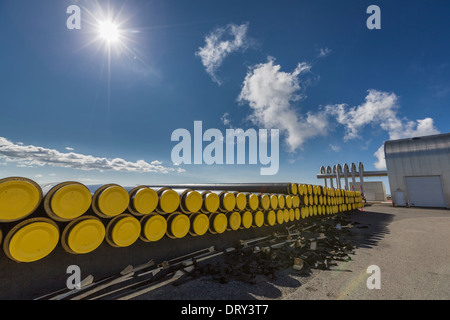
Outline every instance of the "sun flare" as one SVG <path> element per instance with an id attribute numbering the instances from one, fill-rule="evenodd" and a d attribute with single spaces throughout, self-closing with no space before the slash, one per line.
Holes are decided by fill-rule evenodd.
<path id="1" fill-rule="evenodd" d="M 117 25 L 109 21 L 104 21 L 99 23 L 99 34 L 101 38 L 105 40 L 109 43 L 115 42 L 120 39 L 119 38 L 120 33 Z"/>

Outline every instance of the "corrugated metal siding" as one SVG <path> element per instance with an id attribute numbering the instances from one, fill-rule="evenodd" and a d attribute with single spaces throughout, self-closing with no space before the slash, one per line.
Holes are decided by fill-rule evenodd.
<path id="1" fill-rule="evenodd" d="M 440 176 L 441 178 L 447 208 L 450 208 L 450 133 L 435 135 L 408 139 L 394 140 L 385 142 L 385 157 L 389 177 L 389 181 L 393 202 L 396 203 L 396 191 L 404 192 L 405 196 L 405 200 L 409 203 L 405 181 L 405 177 L 422 176 Z"/>

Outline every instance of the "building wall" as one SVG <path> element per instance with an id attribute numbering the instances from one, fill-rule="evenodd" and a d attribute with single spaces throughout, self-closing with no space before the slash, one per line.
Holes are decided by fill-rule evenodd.
<path id="1" fill-rule="evenodd" d="M 408 206 L 412 203 L 408 193 L 406 182 L 406 177 L 424 177 L 439 176 L 442 183 L 442 190 L 444 195 L 446 208 L 450 208 L 450 134 L 444 134 L 440 135 L 436 135 L 409 139 L 393 140 L 385 142 L 385 156 L 389 179 L 389 183 L 394 206 Z"/>
<path id="2" fill-rule="evenodd" d="M 363 189 L 365 197 L 367 201 L 386 201 L 387 199 L 386 194 L 386 190 L 383 182 L 381 181 L 364 181 L 363 184 Z M 356 190 L 360 190 L 360 182 L 355 182 L 354 187 L 354 189 L 352 189 L 354 183 L 350 182 L 350 190 Z"/>

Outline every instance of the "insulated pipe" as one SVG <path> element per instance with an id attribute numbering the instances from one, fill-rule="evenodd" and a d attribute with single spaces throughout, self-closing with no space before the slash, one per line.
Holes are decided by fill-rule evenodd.
<path id="1" fill-rule="evenodd" d="M 162 215 L 154 213 L 142 216 L 140 221 L 141 225 L 141 232 L 140 239 L 146 242 L 151 242 L 160 240 L 166 233 L 167 229 L 167 221 Z"/>
<path id="2" fill-rule="evenodd" d="M 232 193 L 235 195 L 236 201 L 236 209 L 240 211 L 242 211 L 246 208 L 247 204 L 247 198 L 245 194 L 241 192 L 235 191 Z"/>
<path id="3" fill-rule="evenodd" d="M 152 189 L 145 186 L 140 185 L 132 188 L 124 188 L 128 191 L 130 200 L 128 207 L 128 211 L 134 215 L 140 216 L 154 212 L 158 204 L 158 195 L 155 190 Z"/>
<path id="4" fill-rule="evenodd" d="M 199 236 L 203 235 L 208 231 L 209 227 L 209 219 L 207 215 L 203 213 L 194 213 L 189 216 L 189 218 L 191 222 L 191 226 L 189 232 L 192 236 Z"/>
<path id="5" fill-rule="evenodd" d="M 259 211 L 259 210 L 252 213 L 253 217 L 252 222 L 253 220 L 252 226 L 255 227 L 261 227 L 264 223 L 264 215 L 263 211 Z"/>
<path id="6" fill-rule="evenodd" d="M 178 188 L 189 188 L 195 190 L 217 190 L 234 191 L 243 192 L 266 193 L 295 194 L 298 192 L 297 185 L 292 183 L 212 183 L 210 184 L 166 184 L 154 185 L 155 187 Z"/>
<path id="7" fill-rule="evenodd" d="M 219 196 L 220 202 L 219 209 L 217 209 L 221 212 L 229 212 L 234 210 L 236 206 L 236 199 L 235 195 L 231 192 L 225 191 L 216 190 L 212 190 L 212 192 L 217 194 Z"/>
<path id="8" fill-rule="evenodd" d="M 43 204 L 45 211 L 49 217 L 55 220 L 63 222 L 75 219 L 87 212 L 91 206 L 92 202 L 92 198 L 91 193 L 85 185 L 81 183 L 73 181 L 69 181 L 65 182 L 44 184 L 41 186 L 44 199 Z"/>
<path id="9" fill-rule="evenodd" d="M 276 222 L 276 212 L 273 210 L 269 210 L 265 212 L 265 216 L 264 223 L 265 226 L 274 226 Z"/>
<path id="10" fill-rule="evenodd" d="M 168 227 L 166 233 L 168 237 L 173 239 L 182 238 L 187 235 L 190 229 L 190 226 L 191 222 L 189 218 L 186 214 L 179 212 L 172 212 L 167 218 L 167 223 Z"/>
<path id="11" fill-rule="evenodd" d="M 114 247 L 127 247 L 131 245 L 138 240 L 141 232 L 141 226 L 140 221 L 130 214 L 122 214 L 115 217 L 109 221 L 106 227 L 106 233 L 105 238 L 108 244 Z"/>
<path id="12" fill-rule="evenodd" d="M 112 184 L 98 185 L 90 185 L 86 186 L 90 191 L 92 195 L 92 202 L 91 206 L 95 214 L 103 218 L 111 218 L 120 214 L 124 212 L 128 207 L 130 199 L 128 192 L 121 186 L 117 184 L 111 183 Z"/>
<path id="13" fill-rule="evenodd" d="M 21 177 L 7 177 L 9 178 L 0 179 L 0 222 L 10 222 L 19 220 L 28 216 L 34 212 L 40 205 L 43 196 L 41 187 L 33 180 Z"/>
<path id="14" fill-rule="evenodd" d="M 94 216 L 88 216 L 84 215 L 70 222 L 65 228 L 61 237 L 61 243 L 63 248 L 68 252 L 74 254 L 85 254 L 93 251 L 101 245 L 105 237 L 106 230 L 101 220 Z"/>
<path id="15" fill-rule="evenodd" d="M 23 221 L 14 226 L 6 235 L 3 241 L 3 249 L 7 257 L 17 262 L 33 262 L 41 259 L 45 257 L 53 251 L 59 242 L 59 227 L 55 222 L 47 218 L 31 218 Z"/>
<path id="16" fill-rule="evenodd" d="M 233 231 L 237 230 L 241 227 L 242 219 L 242 218 L 239 212 L 237 211 L 233 211 L 235 212 L 229 212 L 226 214 L 228 221 L 227 230 L 229 231 L 233 230 Z"/>
<path id="17" fill-rule="evenodd" d="M 196 190 L 202 195 L 203 203 L 200 212 L 207 214 L 217 211 L 220 205 L 220 199 L 218 195 L 208 190 Z"/>
<path id="18" fill-rule="evenodd" d="M 157 192 L 158 198 L 158 204 L 155 210 L 157 213 L 164 214 L 168 214 L 172 213 L 176 211 L 180 204 L 180 198 L 177 192 L 169 188 L 165 187 L 161 187 L 147 186 Z"/>
<path id="19" fill-rule="evenodd" d="M 199 212 L 202 207 L 203 201 L 202 195 L 197 191 L 190 189 L 171 189 L 174 191 L 178 193 L 180 200 L 179 208 L 182 213 L 186 213 L 186 214 Z"/>
<path id="20" fill-rule="evenodd" d="M 217 213 L 213 213 L 208 216 L 209 220 L 209 232 L 213 234 L 220 234 L 224 232 L 227 228 L 228 224 L 228 220 L 226 215 L 224 214 L 226 213 L 219 212 L 215 212 Z"/>
<path id="21" fill-rule="evenodd" d="M 241 229 L 249 229 L 253 224 L 253 214 L 249 211 L 245 211 L 241 213 Z"/>

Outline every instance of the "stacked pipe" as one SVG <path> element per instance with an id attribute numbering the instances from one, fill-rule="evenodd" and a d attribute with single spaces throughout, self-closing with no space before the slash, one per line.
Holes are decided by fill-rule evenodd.
<path id="1" fill-rule="evenodd" d="M 342 190 L 307 184 L 287 183 L 243 184 L 141 185 L 133 187 L 124 187 L 117 184 L 87 185 L 73 181 L 41 185 L 30 179 L 22 177 L 0 178 L 0 242 L 7 257 L 16 262 L 32 262 L 42 259 L 51 253 L 59 243 L 69 254 L 86 254 L 92 252 L 105 241 L 113 247 L 128 247 L 137 241 L 152 242 L 159 241 L 164 237 L 179 239 L 189 236 L 198 237 L 207 233 L 216 234 L 244 229 L 274 226 L 317 215 L 327 215 L 363 208 L 360 192 Z"/>

